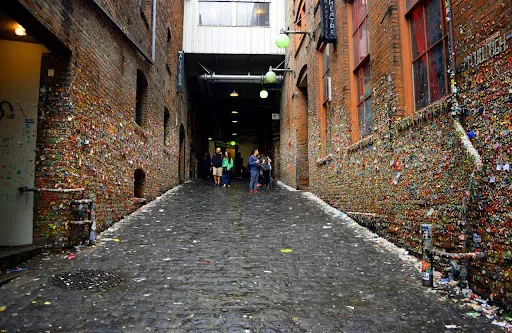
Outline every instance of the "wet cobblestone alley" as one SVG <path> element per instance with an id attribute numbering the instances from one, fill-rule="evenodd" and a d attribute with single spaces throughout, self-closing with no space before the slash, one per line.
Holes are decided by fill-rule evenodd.
<path id="1" fill-rule="evenodd" d="M 56 256 L 35 258 L 25 265 L 29 270 L 19 278 L 0 288 L 0 307 L 6 307 L 0 314 L 0 329 L 9 332 L 143 332 L 148 331 L 171 332 L 473 332 L 502 332 L 485 318 L 464 318 L 464 309 L 421 286 L 419 273 L 410 260 L 403 259 L 399 252 L 389 250 L 369 232 L 327 209 L 306 193 L 278 187 L 257 195 L 248 195 L 245 183 L 237 183 L 230 189 L 212 187 L 204 182 L 184 184 L 152 202 L 102 234 L 98 246 L 84 250 L 71 260 Z M 123 282 L 108 291 L 88 291 L 63 289 L 48 283 L 53 274 L 91 269 L 115 273 L 123 277 Z M 445 325 L 458 325 L 456 330 L 447 329 Z"/>

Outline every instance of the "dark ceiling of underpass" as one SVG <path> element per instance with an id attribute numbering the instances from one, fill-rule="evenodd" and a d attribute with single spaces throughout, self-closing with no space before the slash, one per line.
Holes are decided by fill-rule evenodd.
<path id="1" fill-rule="evenodd" d="M 276 67 L 284 58 L 280 56 L 208 55 L 190 55 L 186 54 L 186 68 L 190 100 L 193 105 L 195 115 L 196 133 L 203 140 L 209 137 L 221 141 L 235 141 L 241 143 L 261 143 L 272 138 L 279 129 L 278 123 L 272 121 L 271 113 L 279 113 L 280 95 L 280 87 L 276 84 L 264 86 L 260 83 L 216 82 L 201 80 L 197 77 L 202 74 L 241 75 L 264 75 L 270 66 Z M 268 91 L 268 97 L 263 100 L 260 96 L 260 92 L 263 88 Z M 237 97 L 229 96 L 233 91 L 237 93 Z"/>

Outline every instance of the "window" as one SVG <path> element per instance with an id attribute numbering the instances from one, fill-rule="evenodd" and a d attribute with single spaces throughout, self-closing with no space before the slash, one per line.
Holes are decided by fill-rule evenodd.
<path id="1" fill-rule="evenodd" d="M 319 95 L 319 102 L 318 111 L 320 123 L 320 128 L 321 152 L 325 156 L 327 152 L 326 148 L 327 142 L 328 120 L 328 103 L 331 99 L 330 66 L 330 44 L 324 44 L 322 48 L 319 49 L 319 56 L 320 68 L 319 73 L 321 76 L 319 83 L 322 87 L 318 87 Z"/>
<path id="2" fill-rule="evenodd" d="M 370 66 L 366 63 L 359 67 L 356 73 L 357 81 L 357 111 L 358 117 L 359 135 L 361 139 L 372 133 L 372 107 L 371 100 L 370 77 Z"/>
<path id="3" fill-rule="evenodd" d="M 406 14 L 409 21 L 411 33 L 412 59 L 412 65 L 414 93 L 414 102 L 416 110 L 422 108 L 446 95 L 448 89 L 447 60 L 447 36 L 445 24 L 445 14 L 444 1 L 438 0 L 428 0 L 422 1 L 406 0 L 407 8 L 413 8 Z"/>
<path id="4" fill-rule="evenodd" d="M 172 58 L 172 36 L 170 28 L 168 28 L 167 32 L 167 36 L 166 55 L 166 68 L 169 75 L 172 73 L 170 61 Z"/>
<path id="5" fill-rule="evenodd" d="M 250 26 L 255 27 L 260 26 L 265 27 L 269 26 L 269 3 L 257 2 L 242 2 L 220 1 L 200 1 L 199 6 L 200 6 L 199 25 L 206 26 L 235 26 L 246 27 Z"/>
<path id="6" fill-rule="evenodd" d="M 301 3 L 300 1 L 297 17 L 296 23 L 295 23 L 297 32 L 298 31 L 305 31 L 307 30 L 306 23 L 306 9 L 305 0 L 302 1 Z M 301 34 L 296 34 L 295 37 L 296 46 L 297 50 L 299 48 L 301 44 L 300 44 L 305 35 Z"/>
<path id="7" fill-rule="evenodd" d="M 322 70 L 323 92 L 322 101 L 325 105 L 326 102 L 330 101 L 331 95 L 331 85 L 330 80 L 331 82 L 330 63 L 330 45 L 326 44 L 325 48 L 323 49 L 322 56 Z"/>
<path id="8" fill-rule="evenodd" d="M 141 70 L 137 70 L 136 102 L 135 115 L 135 122 L 140 126 L 142 126 L 144 118 L 144 113 L 147 107 L 148 99 L 148 84 L 146 78 Z"/>
<path id="9" fill-rule="evenodd" d="M 169 135 L 170 129 L 170 123 L 169 121 L 170 117 L 170 113 L 168 109 L 166 108 L 164 108 L 164 145 L 169 145 L 170 143 Z"/>
<path id="10" fill-rule="evenodd" d="M 260 3 L 240 2 L 236 2 L 236 26 L 269 26 L 269 3 Z"/>
<path id="11" fill-rule="evenodd" d="M 141 14 L 145 22 L 148 26 L 148 27 L 151 26 L 152 16 L 152 0 L 140 0 L 140 6 Z"/>
<path id="12" fill-rule="evenodd" d="M 369 61 L 370 53 L 367 22 L 368 22 L 368 0 L 354 0 L 352 4 L 352 31 L 354 68 L 353 72 L 356 80 L 356 88 L 357 122 L 359 130 L 359 138 L 361 139 L 371 134 L 373 121 L 372 110 L 370 80 L 370 68 Z"/>
<path id="13" fill-rule="evenodd" d="M 200 2 L 200 11 L 199 24 L 206 26 L 232 26 L 232 2 Z"/>

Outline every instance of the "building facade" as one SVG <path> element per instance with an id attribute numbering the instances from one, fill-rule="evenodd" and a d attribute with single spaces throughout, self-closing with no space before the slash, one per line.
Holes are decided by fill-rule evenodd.
<path id="1" fill-rule="evenodd" d="M 0 206 L 0 246 L 32 244 L 56 248 L 70 246 L 80 241 L 83 226 L 71 222 L 79 220 L 71 200 L 94 197 L 96 226 L 99 232 L 170 188 L 187 179 L 189 158 L 189 118 L 188 105 L 183 82 L 179 82 L 177 75 L 181 72 L 178 51 L 182 49 L 183 5 L 182 0 L 160 1 L 153 0 L 131 1 L 99 0 L 65 1 L 44 1 L 6 0 L 0 4 L 0 40 L 2 51 L 0 63 L 2 67 L 0 134 L 2 142 L 0 149 Z"/>
<path id="2" fill-rule="evenodd" d="M 434 224 L 434 247 L 450 252 L 483 251 L 487 258 L 469 265 L 470 282 L 478 291 L 505 304 L 512 304 L 512 219 L 511 194 L 512 128 L 511 107 L 512 55 L 511 51 L 512 11 L 510 1 L 415 0 L 363 0 L 337 1 L 289 0 L 287 26 L 291 31 L 306 31 L 310 34 L 291 35 L 291 44 L 286 50 L 286 65 L 294 71 L 286 76 L 281 104 L 280 179 L 293 187 L 309 190 L 386 238 L 416 254 L 421 252 L 421 223 Z M 321 39 L 325 28 L 335 29 L 336 39 L 332 44 Z M 321 22 L 326 9 L 328 18 Z M 329 20 L 335 18 L 335 26 Z"/>

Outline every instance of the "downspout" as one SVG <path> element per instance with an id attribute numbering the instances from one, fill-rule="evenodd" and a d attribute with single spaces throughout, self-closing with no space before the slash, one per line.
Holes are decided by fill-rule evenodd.
<path id="1" fill-rule="evenodd" d="M 464 240 L 462 253 L 452 254 L 437 250 L 432 249 L 431 254 L 437 255 L 453 259 L 460 259 L 460 269 L 459 278 L 462 287 L 467 287 L 467 260 L 474 259 L 481 259 L 485 258 L 485 253 L 467 253 L 468 245 L 468 227 L 467 214 L 476 186 L 476 176 L 482 169 L 483 165 L 482 158 L 468 137 L 460 121 L 461 106 L 459 105 L 458 94 L 459 93 L 456 80 L 456 66 L 455 43 L 453 23 L 452 0 L 445 0 L 446 16 L 447 17 L 450 60 L 450 80 L 451 92 L 453 96 L 452 103 L 452 118 L 455 131 L 457 133 L 466 152 L 470 157 L 473 164 L 473 169 L 471 173 L 467 190 L 462 202 L 462 208 L 460 226 L 461 235 Z"/>
<path id="2" fill-rule="evenodd" d="M 152 28 L 151 35 L 151 59 L 153 63 L 155 61 L 156 47 L 156 0 L 152 0 L 152 25 L 151 30 Z"/>

